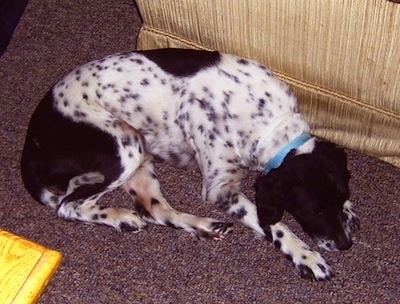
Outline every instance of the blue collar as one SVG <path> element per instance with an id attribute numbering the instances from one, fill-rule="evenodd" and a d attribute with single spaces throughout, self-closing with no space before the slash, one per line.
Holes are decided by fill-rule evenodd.
<path id="1" fill-rule="evenodd" d="M 285 158 L 289 153 L 290 151 L 299 147 L 302 145 L 311 138 L 310 134 L 305 133 L 299 136 L 288 143 L 282 148 L 278 151 L 278 152 L 266 165 L 263 171 L 262 175 L 266 175 L 273 169 L 275 169 L 279 167 L 282 163 Z"/>

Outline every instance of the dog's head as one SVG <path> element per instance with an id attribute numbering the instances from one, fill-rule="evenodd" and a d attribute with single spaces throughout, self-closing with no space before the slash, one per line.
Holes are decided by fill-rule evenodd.
<path id="1" fill-rule="evenodd" d="M 268 226 L 277 223 L 282 217 L 285 210 L 293 215 L 304 231 L 309 234 L 317 245 L 329 251 L 349 249 L 352 245 L 352 233 L 359 228 L 359 220 L 352 210 L 349 198 L 350 193 L 348 184 L 350 176 L 347 166 L 346 154 L 343 149 L 337 147 L 333 144 L 328 142 L 316 142 L 312 153 L 296 155 L 292 152 L 285 159 L 281 165 L 264 176 L 260 176 L 255 183 L 257 211 L 260 224 L 265 231 L 269 230 Z"/>

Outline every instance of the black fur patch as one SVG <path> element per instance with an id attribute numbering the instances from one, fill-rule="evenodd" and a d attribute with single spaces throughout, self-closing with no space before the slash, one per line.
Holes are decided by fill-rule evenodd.
<path id="1" fill-rule="evenodd" d="M 105 181 L 101 183 L 81 186 L 63 200 L 63 203 L 74 200 L 85 199 L 104 190 L 110 182 L 116 179 L 122 171 L 118 150 L 115 140 L 112 136 L 91 125 L 76 122 L 60 113 L 54 106 L 54 97 L 51 89 L 45 96 L 35 111 L 30 122 L 22 155 L 21 164 L 21 172 L 23 181 L 28 191 L 36 201 L 40 201 L 43 186 L 49 189 L 56 189 L 62 192 L 66 191 L 70 179 L 88 172 L 98 171 L 105 176 Z"/>
<path id="2" fill-rule="evenodd" d="M 192 75 L 205 68 L 217 64 L 220 60 L 220 53 L 215 51 L 215 52 L 200 50 L 172 49 L 156 49 L 158 50 L 138 51 L 144 56 L 158 65 L 166 72 L 178 77 L 182 77 Z"/>

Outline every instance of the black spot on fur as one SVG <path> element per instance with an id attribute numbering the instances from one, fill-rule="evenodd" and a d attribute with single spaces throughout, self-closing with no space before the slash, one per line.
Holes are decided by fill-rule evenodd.
<path id="1" fill-rule="evenodd" d="M 135 205 L 135 209 L 136 209 L 140 216 L 141 217 L 147 218 L 151 219 L 152 217 L 150 213 L 149 213 L 140 203 Z"/>
<path id="2" fill-rule="evenodd" d="M 249 61 L 245 59 L 241 58 L 237 60 L 238 63 L 244 65 L 248 65 L 249 63 Z"/>
<path id="3" fill-rule="evenodd" d="M 141 59 L 132 58 L 128 60 L 130 60 L 130 61 L 138 64 L 141 65 L 143 64 L 143 60 Z"/>
<path id="4" fill-rule="evenodd" d="M 215 204 L 217 207 L 224 211 L 228 211 L 232 205 L 237 204 L 239 201 L 239 197 L 238 193 L 233 193 L 230 191 L 227 192 L 227 193 L 219 195 Z"/>
<path id="5" fill-rule="evenodd" d="M 208 112 L 207 115 L 208 120 L 212 122 L 216 122 L 218 120 L 218 116 L 216 112 Z"/>
<path id="6" fill-rule="evenodd" d="M 258 106 L 258 110 L 262 110 L 264 108 L 265 104 L 265 100 L 261 98 L 259 100 Z"/>
<path id="7" fill-rule="evenodd" d="M 131 232 L 136 231 L 139 229 L 135 226 L 133 226 L 125 222 L 121 222 L 123 223 L 120 223 L 119 227 L 122 232 Z"/>
<path id="8" fill-rule="evenodd" d="M 213 52 L 201 50 L 173 49 L 159 49 L 155 50 L 143 51 L 138 52 L 150 60 L 156 63 L 162 69 L 166 72 L 178 77 L 182 77 L 192 75 L 203 69 L 217 64 L 220 60 L 220 56 L 219 52 Z"/>
<path id="9" fill-rule="evenodd" d="M 138 100 L 140 97 L 140 95 L 135 93 L 136 94 L 127 94 L 127 97 L 133 99 L 134 100 Z"/>
<path id="10" fill-rule="evenodd" d="M 81 111 L 77 110 L 74 111 L 74 116 L 78 118 L 83 118 L 87 116 L 87 114 Z"/>
<path id="11" fill-rule="evenodd" d="M 180 87 L 176 85 L 171 85 L 171 89 L 173 94 L 176 94 L 180 91 Z"/>
<path id="12" fill-rule="evenodd" d="M 247 214 L 247 212 L 244 207 L 241 207 L 240 209 L 236 211 L 231 214 L 234 218 L 239 219 L 243 219 Z"/>
<path id="13" fill-rule="evenodd" d="M 145 86 L 149 85 L 150 83 L 148 79 L 146 77 L 145 79 L 142 79 L 141 83 L 140 81 L 140 85 Z"/>
<path id="14" fill-rule="evenodd" d="M 160 201 L 154 198 L 151 199 L 151 204 L 154 205 L 156 205 L 160 204 Z"/>
<path id="15" fill-rule="evenodd" d="M 220 74 L 230 79 L 236 83 L 240 83 L 240 81 L 238 77 L 224 70 L 219 70 L 219 74 Z"/>
<path id="16" fill-rule="evenodd" d="M 177 229 L 180 227 L 178 227 L 168 220 L 167 219 L 164 223 L 165 225 L 171 228 Z"/>
<path id="17" fill-rule="evenodd" d="M 226 146 L 229 146 L 227 147 L 232 148 L 234 146 L 232 142 L 230 141 L 226 141 Z"/>
<path id="18" fill-rule="evenodd" d="M 127 135 L 123 137 L 121 141 L 122 141 L 123 148 L 124 147 L 131 146 L 132 144 L 131 137 Z"/>
<path id="19" fill-rule="evenodd" d="M 211 142 L 215 140 L 216 138 L 215 134 L 210 132 L 209 137 L 209 139 Z"/>
<path id="20" fill-rule="evenodd" d="M 285 258 L 289 261 L 292 262 L 293 261 L 293 257 L 289 254 L 285 254 Z"/>

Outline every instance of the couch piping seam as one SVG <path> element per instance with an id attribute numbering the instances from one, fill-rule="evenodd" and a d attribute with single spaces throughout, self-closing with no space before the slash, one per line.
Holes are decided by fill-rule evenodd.
<path id="1" fill-rule="evenodd" d="M 343 94 L 335 92 L 317 85 L 311 83 L 296 79 L 288 75 L 278 71 L 274 70 L 273 71 L 276 75 L 280 78 L 284 79 L 288 83 L 298 87 L 309 91 L 313 91 L 325 96 L 334 98 L 338 100 L 343 103 L 353 103 L 373 111 L 381 113 L 385 115 L 390 116 L 396 119 L 400 119 L 400 115 L 396 114 L 395 112 L 384 109 L 379 108 L 375 106 L 367 104 L 358 100 Z"/>

